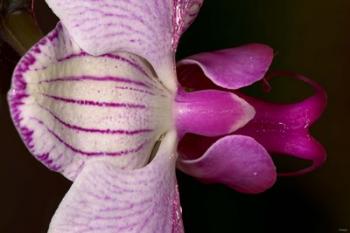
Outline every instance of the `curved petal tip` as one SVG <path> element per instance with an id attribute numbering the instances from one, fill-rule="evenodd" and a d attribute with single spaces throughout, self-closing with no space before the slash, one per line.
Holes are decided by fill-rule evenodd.
<path id="1" fill-rule="evenodd" d="M 180 155 L 183 157 L 178 160 L 178 167 L 184 172 L 205 182 L 214 183 L 222 183 L 240 192 L 247 193 L 259 193 L 264 191 L 271 187 L 276 182 L 276 173 L 274 164 L 267 151 L 260 144 L 250 137 L 239 135 L 231 135 L 220 139 L 210 146 L 204 154 L 198 158 L 194 159 L 186 159 L 192 155 L 188 154 L 196 151 L 193 147 L 201 147 L 200 143 L 206 143 L 205 141 L 197 142 L 195 138 L 188 138 L 184 140 L 180 146 Z"/>
<path id="2" fill-rule="evenodd" d="M 191 81 L 192 86 L 201 85 L 203 77 L 200 77 L 196 71 L 195 67 L 199 66 L 207 78 L 209 79 L 218 86 L 229 89 L 238 89 L 242 87 L 248 86 L 257 81 L 263 78 L 272 62 L 273 56 L 273 50 L 269 46 L 261 44 L 249 44 L 240 47 L 216 51 L 197 54 L 184 59 L 178 63 L 179 77 L 180 81 L 184 82 L 186 87 L 186 81 L 190 79 L 197 79 L 197 81 Z"/>

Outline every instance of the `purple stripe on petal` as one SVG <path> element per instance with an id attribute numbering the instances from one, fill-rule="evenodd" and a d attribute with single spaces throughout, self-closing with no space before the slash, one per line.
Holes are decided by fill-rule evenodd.
<path id="1" fill-rule="evenodd" d="M 40 105 L 39 104 L 40 108 L 41 108 L 48 112 L 53 118 L 66 127 L 70 129 L 84 132 L 91 133 L 107 134 L 124 135 L 136 135 L 140 134 L 149 133 L 153 131 L 152 129 L 146 129 L 128 130 L 124 130 L 106 129 L 86 128 L 68 123 L 64 121 L 55 114 L 50 110 Z"/>
<path id="2" fill-rule="evenodd" d="M 176 91 L 176 80 L 174 55 L 177 45 L 178 40 L 181 34 L 193 20 L 201 5 L 201 0 L 183 0 L 179 1 L 169 0 L 156 0 L 142 1 L 128 0 L 108 1 L 104 0 L 100 1 L 86 0 L 63 0 L 59 1 L 47 0 L 48 4 L 58 16 L 73 38 L 82 49 L 92 55 L 101 55 L 118 51 L 127 51 L 131 53 L 136 54 L 150 62 L 162 83 L 172 91 Z"/>
<path id="3" fill-rule="evenodd" d="M 326 152 L 322 145 L 315 140 L 309 133 L 309 126 L 313 123 L 320 117 L 326 106 L 327 98 L 325 91 L 316 83 L 298 74 L 289 72 L 275 72 L 270 76 L 289 76 L 300 80 L 312 86 L 317 91 L 314 95 L 300 102 L 292 104 L 276 104 L 268 103 L 251 97 L 240 95 L 257 109 L 255 118 L 244 127 L 238 131 L 238 133 L 251 136 L 264 146 L 269 151 L 275 153 L 284 154 L 298 158 L 312 161 L 314 163 L 309 167 L 303 170 L 281 175 L 297 175 L 306 173 L 315 169 L 323 164 L 326 158 Z"/>
<path id="4" fill-rule="evenodd" d="M 156 94 L 154 93 L 146 90 L 140 89 L 129 87 L 121 86 L 117 86 L 114 88 L 121 90 L 129 90 L 142 93 L 154 96 Z"/>
<path id="5" fill-rule="evenodd" d="M 148 84 L 144 82 L 128 79 L 127 78 L 115 77 L 108 76 L 106 77 L 100 77 L 84 75 L 85 76 L 71 77 L 63 77 L 45 80 L 42 80 L 38 83 L 44 83 L 61 82 L 88 81 L 107 82 L 125 83 L 132 84 L 139 86 L 150 88 Z"/>
<path id="6" fill-rule="evenodd" d="M 152 149 L 156 140 L 169 129 L 171 117 L 170 101 L 171 94 L 154 75 L 154 71 L 148 62 L 138 56 L 126 52 L 96 56 L 92 56 L 81 50 L 62 26 L 58 24 L 56 28 L 47 36 L 40 41 L 21 59 L 14 72 L 12 84 L 8 97 L 11 114 L 17 129 L 30 152 L 39 160 L 49 168 L 62 173 L 69 179 L 74 180 L 87 163 L 95 156 L 114 156 L 114 165 L 125 170 L 143 167 L 149 162 Z M 121 86 L 127 89 L 117 89 L 116 85 Z M 135 153 L 143 151 L 142 155 Z M 44 122 L 45 126 L 37 122 Z"/>
<path id="7" fill-rule="evenodd" d="M 83 100 L 68 98 L 57 96 L 42 94 L 42 95 L 46 97 L 57 101 L 61 101 L 65 103 L 75 104 L 80 105 L 84 105 L 100 107 L 104 107 L 121 108 L 132 108 L 145 109 L 146 107 L 145 105 L 139 104 L 124 103 L 110 102 L 100 102 L 89 100 Z"/>
<path id="8" fill-rule="evenodd" d="M 76 148 L 65 141 L 51 129 L 48 128 L 43 121 L 33 118 L 33 120 L 37 121 L 40 125 L 44 126 L 48 132 L 52 135 L 61 143 L 66 147 L 75 152 L 82 155 L 87 156 L 118 156 L 127 155 L 131 153 L 136 153 L 142 150 L 148 142 L 146 141 L 142 143 L 138 146 L 135 148 L 124 150 L 112 152 L 106 152 L 98 151 L 94 152 L 79 150 L 81 149 Z"/>
<path id="9" fill-rule="evenodd" d="M 153 81 L 155 80 L 150 77 L 152 75 L 148 72 L 138 64 L 136 62 L 126 58 L 120 55 L 114 54 L 104 54 L 106 55 L 102 55 L 102 57 L 105 57 L 113 59 L 120 61 L 126 62 L 127 63 L 133 67 L 138 70 L 144 75 Z"/>
<path id="10" fill-rule="evenodd" d="M 164 138 L 154 159 L 146 166 L 142 168 L 134 170 L 122 170 L 115 166 L 112 159 L 96 160 L 87 164 L 74 182 L 70 189 L 59 206 L 50 224 L 48 233 L 70 233 L 91 232 L 95 233 L 110 232 L 116 232 L 139 233 L 143 232 L 166 233 L 184 233 L 181 218 L 181 212 L 176 182 L 175 167 L 176 158 L 175 151 L 176 137 L 174 133 L 170 133 Z"/>
<path id="11" fill-rule="evenodd" d="M 119 61 L 125 62 L 129 65 L 136 69 L 144 75 L 150 79 L 153 79 L 150 77 L 150 73 L 148 72 L 135 62 L 123 56 L 115 54 L 105 54 L 99 57 L 103 57 L 116 60 Z M 83 51 L 75 54 L 70 54 L 62 58 L 56 60 L 59 62 L 66 61 L 67 61 L 71 59 L 84 57 L 88 57 L 91 56 L 87 53 Z"/>

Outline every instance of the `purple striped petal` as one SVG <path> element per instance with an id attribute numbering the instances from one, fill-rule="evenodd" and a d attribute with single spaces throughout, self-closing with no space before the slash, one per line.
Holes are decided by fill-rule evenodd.
<path id="1" fill-rule="evenodd" d="M 183 233 L 181 214 L 181 210 L 177 188 L 175 172 L 175 165 L 176 157 L 175 153 L 176 137 L 174 133 L 170 133 L 163 139 L 155 159 L 144 168 L 133 170 L 121 170 L 117 167 L 113 165 L 113 161 L 109 158 L 101 160 L 90 160 L 74 182 L 58 208 L 50 224 L 49 233 L 139 233 Z"/>
<path id="2" fill-rule="evenodd" d="M 213 88 L 213 83 L 218 86 L 229 89 L 238 89 L 242 87 L 248 86 L 257 81 L 263 78 L 271 63 L 273 58 L 273 50 L 268 46 L 260 44 L 250 44 L 239 47 L 212 52 L 202 53 L 191 56 L 180 61 L 177 66 L 179 79 L 180 83 L 185 87 L 200 88 Z"/>
<path id="3" fill-rule="evenodd" d="M 326 158 L 326 152 L 322 145 L 313 138 L 309 133 L 309 126 L 313 123 L 320 117 L 326 106 L 327 98 L 325 91 L 316 83 L 298 74 L 287 72 L 276 72 L 271 76 L 289 76 L 300 80 L 314 87 L 316 91 L 314 95 L 300 102 L 292 104 L 277 104 L 269 103 L 250 97 L 241 95 L 243 98 L 253 105 L 256 110 L 256 117 L 244 127 L 237 132 L 238 133 L 250 136 L 254 138 L 266 148 L 269 152 L 288 155 L 305 160 L 309 160 L 313 162 L 311 166 L 302 170 L 281 175 L 297 175 L 306 173 L 315 169 L 323 164 Z"/>
<path id="4" fill-rule="evenodd" d="M 158 75 L 168 87 L 174 90 L 176 89 L 176 81 L 174 63 L 174 53 L 176 49 L 178 41 L 182 33 L 194 19 L 199 10 L 203 0 L 119 0 L 111 1 L 103 0 L 99 1 L 91 0 L 46 0 L 48 4 L 58 16 L 73 38 L 83 50 L 93 55 L 98 55 L 120 51 L 125 51 L 136 54 L 148 60 L 155 69 Z"/>
<path id="5" fill-rule="evenodd" d="M 187 135 L 180 143 L 179 147 L 180 157 L 178 161 L 178 168 L 189 175 L 196 177 L 205 182 L 214 183 L 222 183 L 238 191 L 246 193 L 260 193 L 271 187 L 275 183 L 276 177 L 276 173 L 274 164 L 267 151 L 257 142 L 251 137 L 240 135 L 232 135 L 221 138 L 217 140 L 214 138 L 205 138 L 192 135 Z M 207 149 L 210 144 L 211 146 Z M 202 156 L 203 151 L 205 151 Z"/>
<path id="6" fill-rule="evenodd" d="M 254 117 L 255 113 L 254 108 L 244 100 L 233 93 L 215 90 L 206 90 L 191 92 L 186 92 L 182 90 L 179 90 L 175 101 L 175 110 L 176 126 L 180 137 L 187 133 L 193 133 L 206 136 L 216 136 L 228 134 L 242 127 Z"/>
<path id="7" fill-rule="evenodd" d="M 93 157 L 110 156 L 114 157 L 115 164 L 122 168 L 136 168 L 144 166 L 149 160 L 149 156 L 156 140 L 170 128 L 171 114 L 170 106 L 171 98 L 169 92 L 153 74 L 151 68 L 139 57 L 126 53 L 94 57 L 85 53 L 73 42 L 62 27 L 58 25 L 56 29 L 31 49 L 21 60 L 14 71 L 12 88 L 9 93 L 9 101 L 13 120 L 27 147 L 38 159 L 51 169 L 63 173 L 68 179 L 74 179 L 84 165 L 87 160 Z"/>

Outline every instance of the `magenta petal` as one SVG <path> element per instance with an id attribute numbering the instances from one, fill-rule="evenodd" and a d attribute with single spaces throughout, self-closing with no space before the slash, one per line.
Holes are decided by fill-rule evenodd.
<path id="1" fill-rule="evenodd" d="M 325 91 L 317 84 L 310 80 L 300 75 L 292 73 L 283 72 L 273 74 L 273 76 L 279 75 L 286 76 L 290 76 L 301 80 L 314 87 L 316 91 L 314 95 L 300 102 L 292 104 L 276 104 L 268 103 L 251 97 L 240 95 L 246 100 L 253 105 L 256 110 L 256 117 L 243 128 L 238 131 L 238 133 L 250 136 L 254 138 L 265 147 L 268 151 L 288 155 L 302 159 L 309 160 L 313 162 L 311 166 L 303 170 L 281 175 L 296 175 L 305 173 L 313 170 L 323 164 L 326 158 L 326 152 L 322 145 L 315 140 L 309 133 L 309 126 L 318 119 L 326 106 L 327 98 Z"/>
<path id="2" fill-rule="evenodd" d="M 81 232 L 99 233 L 183 233 L 181 214 L 181 210 L 177 188 L 175 172 L 175 164 L 176 158 L 174 150 L 176 139 L 175 134 L 172 133 L 164 138 L 155 159 L 150 164 L 143 168 L 135 170 L 122 170 L 114 166 L 112 159 L 106 159 L 90 161 L 79 175 L 66 195 L 57 210 L 50 225 L 49 233 L 83 233 Z"/>
<path id="3" fill-rule="evenodd" d="M 178 63 L 178 69 L 180 82 L 184 82 L 183 86 L 189 86 L 185 84 L 191 81 L 192 86 L 199 85 L 203 82 L 202 77 L 198 76 L 198 70 L 195 66 L 199 66 L 207 77 L 215 84 L 221 87 L 231 89 L 237 89 L 251 84 L 263 78 L 271 63 L 273 58 L 273 50 L 268 46 L 260 44 L 250 44 L 239 47 L 212 52 L 202 53 L 185 58 Z M 189 79 L 196 79 L 197 79 L 192 81 Z"/>
<path id="4" fill-rule="evenodd" d="M 276 177 L 275 167 L 267 151 L 257 142 L 251 137 L 240 135 L 231 135 L 220 139 L 213 144 L 202 156 L 196 159 L 186 159 L 186 157 L 194 157 L 187 151 L 193 151 L 193 147 L 196 143 L 190 143 L 183 145 L 180 149 L 183 158 L 180 158 L 178 162 L 178 167 L 184 172 L 206 182 L 215 183 L 222 183 L 238 191 L 246 193 L 257 193 L 262 192 L 269 188 L 275 183 Z"/>
<path id="5" fill-rule="evenodd" d="M 233 93 L 215 90 L 206 90 L 191 92 L 186 92 L 180 89 L 176 97 L 175 114 L 176 112 L 176 126 L 179 133 L 180 137 L 186 133 L 193 133 L 206 136 L 217 136 L 231 133 L 232 132 L 243 126 L 254 117 L 255 112 L 253 107 L 251 106 L 244 100 Z"/>

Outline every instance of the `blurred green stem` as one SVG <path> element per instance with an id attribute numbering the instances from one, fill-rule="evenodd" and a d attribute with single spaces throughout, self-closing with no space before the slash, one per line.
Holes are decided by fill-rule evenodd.
<path id="1" fill-rule="evenodd" d="M 15 50 L 21 55 L 22 55 L 35 43 L 43 36 L 43 34 L 38 26 L 36 21 L 32 14 L 31 15 L 30 9 L 25 9 L 21 9 L 8 12 L 4 11 L 1 13 L 0 24 L 0 30 L 1 38 L 11 46 Z"/>

